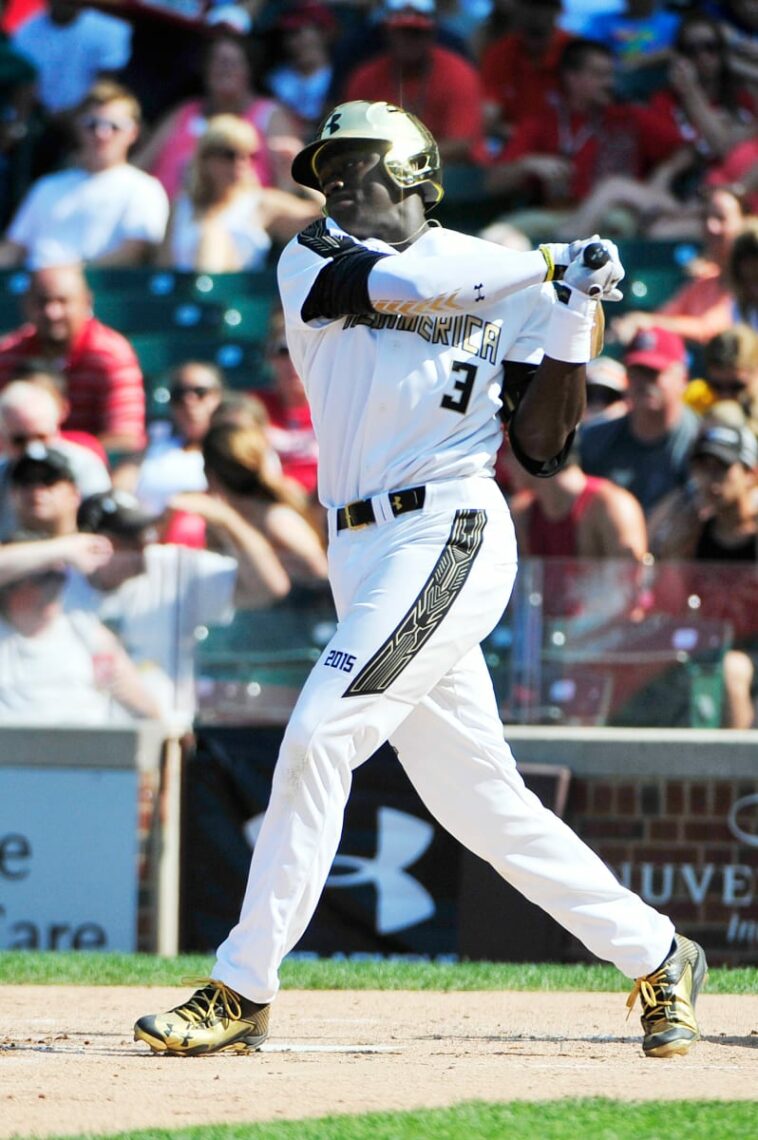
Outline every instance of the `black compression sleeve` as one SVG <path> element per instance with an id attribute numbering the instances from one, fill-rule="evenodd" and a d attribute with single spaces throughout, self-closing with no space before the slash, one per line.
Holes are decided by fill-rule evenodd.
<path id="1" fill-rule="evenodd" d="M 333 319 L 350 315 L 365 315 L 374 312 L 368 293 L 368 278 L 370 270 L 377 261 L 388 255 L 363 249 L 358 246 L 353 246 L 332 257 L 318 275 L 302 307 L 301 314 L 304 323 L 318 318 Z"/>

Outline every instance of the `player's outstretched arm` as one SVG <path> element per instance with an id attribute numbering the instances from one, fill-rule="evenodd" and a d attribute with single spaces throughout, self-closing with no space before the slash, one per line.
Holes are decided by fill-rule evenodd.
<path id="1" fill-rule="evenodd" d="M 380 312 L 414 315 L 430 312 L 463 312 L 484 301 L 493 303 L 520 289 L 544 283 L 548 277 L 548 265 L 541 251 L 508 251 L 487 241 L 478 241 L 467 248 L 465 257 L 452 253 L 430 258 L 413 246 L 398 255 L 380 258 L 372 267 L 368 279 L 368 293 L 373 309 Z"/>

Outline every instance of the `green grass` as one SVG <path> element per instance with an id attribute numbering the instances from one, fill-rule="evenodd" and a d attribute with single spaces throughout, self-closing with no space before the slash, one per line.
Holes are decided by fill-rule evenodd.
<path id="1" fill-rule="evenodd" d="M 592 1140 L 670 1140 L 678 1135 L 692 1140 L 742 1140 L 756 1135 L 757 1101 L 698 1101 L 624 1103 L 597 1098 L 589 1099 L 493 1104 L 473 1101 L 447 1109 L 405 1113 L 373 1113 L 360 1116 L 332 1116 L 319 1119 L 255 1125 L 212 1125 L 166 1130 L 152 1129 L 111 1134 L 108 1140 L 463 1140 L 576 1140 L 577 1135 Z"/>
<path id="2" fill-rule="evenodd" d="M 400 989 L 436 991 L 487 990 L 622 991 L 628 989 L 628 981 L 611 966 L 598 964 L 554 964 L 469 962 L 448 964 L 400 958 L 362 961 L 293 958 L 285 961 L 281 973 L 283 987 L 294 989 Z M 212 966 L 212 958 L 200 955 L 181 955 L 175 958 L 161 958 L 150 955 L 85 952 L 0 951 L 0 984 L 183 985 L 188 980 L 207 976 Z M 758 993 L 758 967 L 734 969 L 711 969 L 706 992 L 739 994 Z"/>
<path id="3" fill-rule="evenodd" d="M 666 1140 L 679 1135 L 691 1140 L 741 1140 L 758 1135 L 758 1101 L 682 1101 L 627 1103 L 598 1098 L 532 1102 L 488 1103 L 471 1101 L 446 1109 L 391 1113 L 387 1112 L 257 1124 L 209 1124 L 185 1128 L 139 1130 L 98 1135 L 97 1140 L 462 1140 L 577 1140 Z M 628 989 L 628 981 L 610 966 L 497 963 L 448 964 L 398 959 L 358 961 L 289 959 L 281 969 L 284 987 L 313 989 L 520 990 L 570 990 L 615 991 Z M 39 984 L 180 985 L 190 978 L 207 975 L 212 963 L 210 957 L 184 955 L 173 959 L 115 953 L 0 951 L 0 984 Z M 758 993 L 758 968 L 711 970 L 708 990 L 712 993 Z M 82 1133 L 65 1140 L 94 1140 L 91 1134 Z"/>

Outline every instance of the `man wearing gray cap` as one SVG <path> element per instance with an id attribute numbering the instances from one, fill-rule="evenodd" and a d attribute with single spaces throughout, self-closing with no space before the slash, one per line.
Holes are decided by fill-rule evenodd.
<path id="1" fill-rule="evenodd" d="M 758 506 L 755 499 L 755 490 L 758 483 L 758 440 L 748 427 L 715 423 L 705 425 L 695 443 L 690 464 L 705 516 L 691 556 L 703 560 L 756 561 L 758 554 Z"/>

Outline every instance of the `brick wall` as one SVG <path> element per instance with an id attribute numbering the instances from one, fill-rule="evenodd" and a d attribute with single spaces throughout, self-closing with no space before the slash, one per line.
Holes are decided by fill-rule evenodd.
<path id="1" fill-rule="evenodd" d="M 571 783 L 565 819 L 590 844 L 624 882 L 652 905 L 669 915 L 681 931 L 703 943 L 712 964 L 755 965 L 758 960 L 758 836 L 755 823 L 758 812 L 758 784 L 753 780 L 654 779 L 642 778 L 636 781 L 621 777 L 574 778 Z M 575 943 L 571 953 L 581 958 L 581 948 Z"/>

